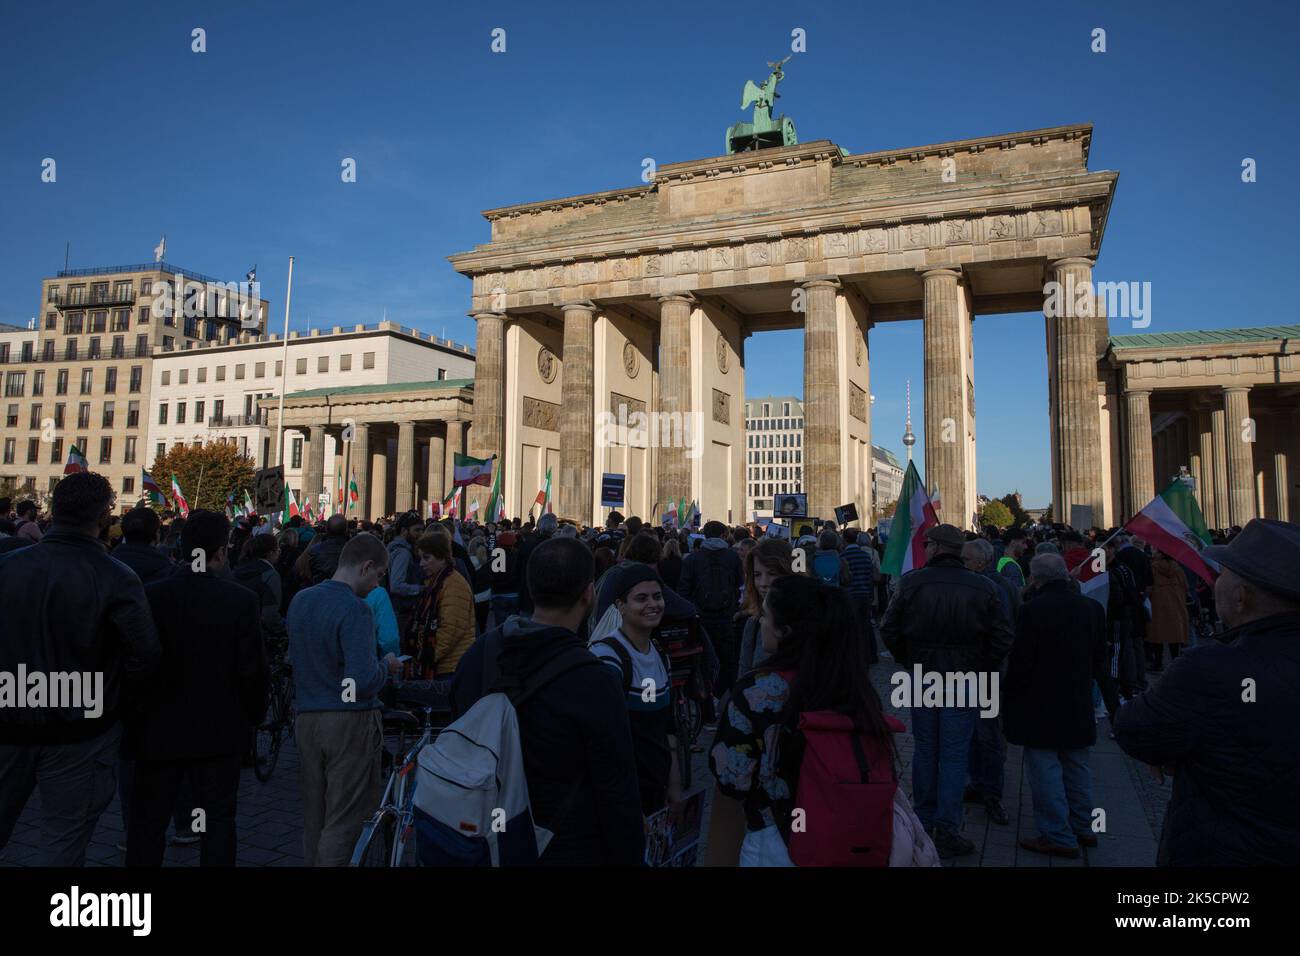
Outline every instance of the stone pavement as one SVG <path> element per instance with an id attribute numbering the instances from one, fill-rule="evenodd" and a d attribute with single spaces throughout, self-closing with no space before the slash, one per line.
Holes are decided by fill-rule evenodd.
<path id="1" fill-rule="evenodd" d="M 1012 822 L 1006 827 L 990 823 L 982 807 L 966 805 L 964 834 L 976 843 L 978 853 L 963 859 L 947 861 L 947 865 L 999 867 L 1084 866 L 1153 866 L 1159 829 L 1170 787 L 1154 783 L 1141 765 L 1124 755 L 1109 735 L 1105 718 L 1098 725 L 1098 742 L 1091 755 L 1095 805 L 1106 810 L 1106 832 L 1099 834 L 1099 847 L 1085 850 L 1078 861 L 1046 857 L 1019 849 L 1018 839 L 1036 835 L 1029 786 L 1023 774 L 1021 747 L 1008 746 L 1004 803 Z M 298 790 L 298 756 L 292 740 L 286 744 L 272 780 L 263 785 L 249 769 L 242 772 L 239 799 L 239 866 L 302 866 L 301 808 Z M 115 847 L 125 839 L 117 798 L 101 818 L 88 852 L 88 866 L 121 866 L 125 855 Z M 34 794 L 8 846 L 0 855 L 0 866 L 30 865 L 39 841 L 39 793 Z M 887 658 L 873 669 L 874 683 L 887 709 L 909 724 L 908 714 L 895 711 L 889 703 L 890 676 L 896 668 Z M 896 737 L 903 767 L 903 788 L 911 794 L 910 765 L 914 741 L 909 733 Z M 692 759 L 693 787 L 705 786 L 711 797 L 712 781 L 707 764 L 707 753 L 702 750 Z M 198 847 L 168 846 L 166 865 L 197 866 Z M 706 731 L 701 743 L 707 746 L 713 737 Z M 706 802 L 705 834 L 709 809 Z"/>

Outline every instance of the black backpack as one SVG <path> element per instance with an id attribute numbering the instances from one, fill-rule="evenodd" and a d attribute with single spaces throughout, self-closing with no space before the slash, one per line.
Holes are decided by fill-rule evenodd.
<path id="1" fill-rule="evenodd" d="M 704 566 L 701 573 L 702 584 L 698 609 L 702 615 L 717 616 L 734 613 L 738 606 L 738 585 L 732 581 L 727 562 L 728 551 L 723 550 L 700 550 L 699 554 Z"/>

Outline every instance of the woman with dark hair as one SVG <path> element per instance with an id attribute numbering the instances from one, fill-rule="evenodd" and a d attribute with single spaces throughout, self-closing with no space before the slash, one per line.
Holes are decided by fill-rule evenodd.
<path id="1" fill-rule="evenodd" d="M 760 634 L 763 605 L 772 584 L 777 578 L 792 575 L 792 547 L 787 539 L 765 538 L 747 552 L 743 558 L 744 578 L 741 612 L 746 618 L 739 646 L 738 676 L 744 676 L 765 661 L 770 656 L 762 645 Z"/>
<path id="2" fill-rule="evenodd" d="M 717 780 L 706 862 L 712 865 L 793 865 L 787 846 L 795 812 L 801 766 L 800 740 L 805 739 L 800 718 L 849 717 L 854 733 L 843 736 L 858 739 L 872 773 L 869 781 L 893 791 L 894 847 L 911 858 L 913 846 L 928 842 L 910 815 L 904 813 L 906 841 L 900 841 L 897 763 L 892 734 L 905 728 L 896 719 L 886 716 L 870 680 L 865 647 L 858 637 L 853 609 L 844 590 L 803 575 L 793 574 L 772 580 L 762 605 L 761 642 L 770 657 L 734 684 L 710 752 L 710 766 Z"/>
<path id="3" fill-rule="evenodd" d="M 683 561 L 680 546 L 675 538 L 670 538 L 663 543 L 660 558 L 657 564 L 657 570 L 665 585 L 676 590 L 680 582 Z"/>
<path id="4" fill-rule="evenodd" d="M 426 582 L 418 598 L 406 638 L 406 653 L 411 655 L 415 679 L 450 679 L 460 659 L 475 640 L 475 616 L 473 594 L 465 577 L 457 572 L 453 563 L 452 540 L 443 530 L 425 532 L 415 546 Z"/>

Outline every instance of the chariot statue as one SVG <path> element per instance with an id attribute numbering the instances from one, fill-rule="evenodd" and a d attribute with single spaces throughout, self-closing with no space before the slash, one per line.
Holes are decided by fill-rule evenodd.
<path id="1" fill-rule="evenodd" d="M 775 101 L 779 96 L 776 85 L 784 78 L 783 67 L 790 55 L 780 61 L 767 63 L 772 71 L 761 86 L 754 84 L 752 80 L 747 80 L 742 95 L 741 110 L 754 106 L 752 122 L 735 124 L 728 128 L 726 135 L 727 154 L 765 148 L 795 145 L 798 141 L 793 121 L 784 115 L 773 118 L 772 113 Z"/>

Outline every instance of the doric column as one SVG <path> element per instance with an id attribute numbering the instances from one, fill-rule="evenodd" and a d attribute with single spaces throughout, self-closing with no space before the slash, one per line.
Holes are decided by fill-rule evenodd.
<path id="1" fill-rule="evenodd" d="M 1248 386 L 1224 387 L 1225 439 L 1231 520 L 1232 524 L 1242 526 L 1257 516 L 1253 449 L 1254 427 L 1247 421 L 1250 417 Z"/>
<path id="2" fill-rule="evenodd" d="M 658 502 L 662 513 L 669 501 L 674 502 L 691 496 L 691 477 L 685 442 L 672 440 L 675 436 L 690 437 L 692 441 L 702 440 L 702 436 L 694 434 L 696 430 L 691 415 L 691 348 L 690 321 L 694 298 L 688 295 L 671 295 L 660 298 L 659 405 L 661 432 L 656 450 L 658 475 Z"/>
<path id="3" fill-rule="evenodd" d="M 924 349 L 925 482 L 931 494 L 937 489 L 941 498 L 939 516 L 941 521 L 966 529 L 971 519 L 965 513 L 966 489 L 965 485 L 963 410 L 965 393 L 960 312 L 958 305 L 959 273 L 949 268 L 923 272 L 924 294 L 923 345 Z"/>
<path id="4" fill-rule="evenodd" d="M 594 446 L 594 368 L 593 363 L 594 305 L 588 300 L 563 304 L 563 330 L 561 434 L 560 442 L 561 462 L 559 488 L 560 516 L 589 525 L 592 521 Z"/>
<path id="5" fill-rule="evenodd" d="M 302 489 L 304 507 L 309 496 L 313 504 L 313 510 L 317 509 L 316 496 L 321 492 L 324 472 L 325 438 L 325 427 L 321 425 L 311 425 L 309 431 L 305 470 Z"/>
<path id="6" fill-rule="evenodd" d="M 1153 454 L 1149 400 L 1151 391 L 1135 390 L 1124 392 L 1127 459 L 1125 493 L 1126 517 L 1130 517 L 1143 507 L 1154 497 Z"/>
<path id="7" fill-rule="evenodd" d="M 464 423 L 458 420 L 446 422 L 446 429 L 444 475 L 444 497 L 450 494 L 454 486 L 454 468 L 455 454 L 459 453 L 463 454 L 463 437 Z M 462 509 L 468 506 L 462 502 Z"/>
<path id="8" fill-rule="evenodd" d="M 370 502 L 373 513 L 369 517 L 373 518 L 387 515 L 390 510 L 388 491 L 389 462 L 388 453 L 388 438 L 386 434 L 378 434 L 372 443 L 371 452 L 371 467 L 372 481 Z"/>
<path id="9" fill-rule="evenodd" d="M 820 517 L 833 516 L 834 508 L 841 503 L 842 457 L 840 419 L 839 356 L 836 311 L 836 298 L 840 283 L 831 278 L 818 277 L 801 284 L 805 292 L 804 401 L 804 487 L 808 493 L 809 514 Z"/>
<path id="10" fill-rule="evenodd" d="M 369 424 L 355 423 L 351 447 L 349 468 L 356 476 L 358 487 L 358 499 L 354 510 L 347 511 L 348 517 L 357 517 L 363 520 L 370 520 L 370 486 L 369 475 L 370 455 Z M 346 480 L 350 482 L 350 474 Z"/>
<path id="11" fill-rule="evenodd" d="M 1057 483 L 1053 497 L 1053 511 L 1060 521 L 1069 522 L 1072 504 L 1091 506 L 1094 522 L 1100 521 L 1103 513 L 1100 443 L 1100 423 L 1096 398 L 1097 368 L 1095 322 L 1095 298 L 1092 293 L 1091 278 L 1092 261 L 1082 258 L 1067 258 L 1053 262 L 1052 269 L 1058 292 L 1055 298 L 1058 307 L 1048 315 L 1049 327 L 1054 322 L 1054 389 L 1052 413 L 1058 447 L 1051 451 L 1058 456 Z"/>
<path id="12" fill-rule="evenodd" d="M 415 424 L 411 421 L 403 421 L 398 423 L 398 443 L 396 469 L 396 498 L 395 509 L 399 514 L 416 509 L 414 482 L 415 478 Z"/>
<path id="13" fill-rule="evenodd" d="M 1211 409 L 1211 430 L 1214 449 L 1213 476 L 1212 474 L 1216 508 L 1217 528 L 1226 529 L 1232 525 L 1231 504 L 1228 489 L 1228 469 L 1226 451 L 1225 409 L 1221 406 Z"/>
<path id="14" fill-rule="evenodd" d="M 1285 431 L 1281 420 L 1275 420 L 1275 429 L 1273 437 L 1273 457 L 1276 506 L 1275 520 L 1290 521 L 1289 499 L 1288 459 L 1285 447 Z"/>
<path id="15" fill-rule="evenodd" d="M 446 440 L 444 436 L 435 433 L 430 436 L 429 443 L 428 477 L 427 486 L 429 499 L 440 503 L 446 497 L 445 476 Z"/>
<path id="16" fill-rule="evenodd" d="M 1217 528 L 1213 475 L 1214 469 L 1214 446 L 1209 412 L 1204 409 L 1197 409 L 1194 414 L 1199 452 L 1199 471 L 1194 471 L 1198 498 L 1204 520 L 1209 528 Z"/>
<path id="17" fill-rule="evenodd" d="M 473 425 L 469 455 L 485 459 L 497 454 L 499 464 L 504 461 L 505 407 L 505 356 L 504 339 L 505 315 L 493 312 L 476 312 L 470 314 L 477 322 L 477 340 L 475 361 Z M 490 490 L 480 486 L 470 490 L 480 502 L 480 508 L 485 510 Z"/>

